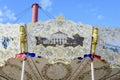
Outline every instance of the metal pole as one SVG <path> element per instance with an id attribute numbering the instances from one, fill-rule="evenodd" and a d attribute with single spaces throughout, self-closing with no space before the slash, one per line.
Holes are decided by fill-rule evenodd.
<path id="1" fill-rule="evenodd" d="M 92 55 L 91 64 L 91 76 L 92 80 L 94 80 L 94 76 L 95 78 L 94 73 L 94 62 L 93 64 L 94 57 L 93 57 L 95 53 L 97 43 L 98 39 L 98 28 L 93 28 L 92 39 L 92 48 L 91 46 L 92 50 L 91 48 L 92 52 L 91 50 Z"/>
<path id="2" fill-rule="evenodd" d="M 20 26 L 20 38 L 21 48 L 21 52 L 24 53 L 26 52 L 26 36 L 25 27 L 24 26 Z M 24 55 L 22 67 L 21 77 L 21 80 L 24 80 L 24 75 L 25 67 L 25 63 L 26 59 Z"/>
<path id="3" fill-rule="evenodd" d="M 91 63 L 91 76 L 92 80 L 96 80 L 94 78 L 94 64 L 92 60 Z"/>
<path id="4" fill-rule="evenodd" d="M 22 71 L 21 76 L 21 80 L 24 80 L 24 76 L 25 64 L 25 60 L 24 58 L 22 65 Z"/>

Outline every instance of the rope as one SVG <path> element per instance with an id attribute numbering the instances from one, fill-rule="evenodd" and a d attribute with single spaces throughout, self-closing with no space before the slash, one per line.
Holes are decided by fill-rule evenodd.
<path id="1" fill-rule="evenodd" d="M 39 74 L 39 75 L 41 78 L 43 80 L 41 75 L 38 69 L 37 68 L 37 67 L 31 57 L 28 58 L 31 59 L 31 60 L 33 64 L 37 70 Z M 28 60 L 28 64 L 32 70 L 33 71 L 34 70 L 31 66 L 29 61 Z M 25 51 L 28 51 L 28 42 L 27 40 L 26 46 L 27 44 L 26 48 L 27 50 Z M 35 75 L 35 72 L 34 74 L 36 78 L 38 79 L 36 80 L 39 80 L 37 76 L 38 75 Z M 28 33 L 26 24 L 25 27 L 26 25 L 25 29 L 26 27 L 26 33 Z M 28 37 L 27 35 L 26 38 L 28 41 Z"/>
<path id="2" fill-rule="evenodd" d="M 0 77 L 5 78 L 3 79 L 9 80 L 9 79 L 0 74 Z"/>
<path id="3" fill-rule="evenodd" d="M 27 11 L 27 10 L 31 8 L 30 6 L 26 8 L 14 16 L 18 16 L 22 14 Z"/>
<path id="4" fill-rule="evenodd" d="M 35 73 L 35 72 L 31 65 L 29 61 L 27 61 L 27 63 L 34 75 L 37 79 L 38 80 L 39 80 L 36 74 Z"/>
<path id="5" fill-rule="evenodd" d="M 23 16 L 24 18 L 25 13 L 32 8 L 29 7 L 25 9 L 16 15 L 18 18 L 12 23 L 15 23 L 19 21 Z"/>
<path id="6" fill-rule="evenodd" d="M 84 61 L 81 62 L 81 63 L 76 69 L 73 73 L 71 77 L 66 80 L 71 80 L 72 77 L 77 71 L 80 67 Z"/>
<path id="7" fill-rule="evenodd" d="M 44 80 L 42 77 L 42 76 L 37 67 L 32 58 L 30 56 L 30 58 L 32 61 L 38 73 L 42 80 Z"/>
<path id="8" fill-rule="evenodd" d="M 46 11 L 41 7 L 40 6 L 41 11 L 50 19 L 54 19 L 56 18 L 52 15 L 47 11 Z"/>
<path id="9" fill-rule="evenodd" d="M 13 23 L 17 23 L 23 16 L 24 18 L 25 13 L 29 11 L 27 10 L 31 10 L 31 7 L 27 7 L 27 8 L 20 12 L 16 15 L 15 16 L 19 17 L 14 21 L 13 22 Z M 50 19 L 55 19 L 55 17 L 49 13 L 49 12 L 45 10 L 41 7 L 40 6 L 41 11 Z M 32 0 L 30 0 L 30 1 L 31 1 Z"/>
<path id="10" fill-rule="evenodd" d="M 104 78 L 104 77 L 101 79 L 99 80 L 104 80 L 102 79 L 106 80 L 120 73 L 120 71 L 118 71 L 118 72 L 110 76 Z"/>

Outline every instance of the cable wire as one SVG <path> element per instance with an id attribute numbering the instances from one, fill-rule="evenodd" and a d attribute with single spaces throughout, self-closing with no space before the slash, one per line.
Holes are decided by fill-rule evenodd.
<path id="1" fill-rule="evenodd" d="M 31 57 L 30 58 L 32 61 L 38 73 L 42 80 L 44 80 L 42 77 L 42 76 L 37 67 L 35 63 Z"/>
<path id="2" fill-rule="evenodd" d="M 29 61 L 27 59 L 26 61 L 31 70 L 31 72 L 32 70 L 34 75 L 37 79 L 38 80 L 39 80 L 37 76 L 35 74 L 34 70 L 31 65 Z M 25 28 L 26 34 L 27 36 L 28 31 L 27 30 L 27 25 L 25 23 Z M 28 41 L 26 43 L 26 52 L 28 52 Z M 26 40 L 28 40 L 28 35 L 27 37 L 26 35 Z M 28 59 L 29 59 L 29 57 L 25 57 Z"/>
<path id="3" fill-rule="evenodd" d="M 37 76 L 34 71 L 34 70 L 31 65 L 29 61 L 27 61 L 27 63 L 33 73 L 37 80 L 39 80 Z M 28 58 L 27 57 L 27 59 L 28 59 Z"/>
<path id="4" fill-rule="evenodd" d="M 69 80 L 73 77 L 71 76 L 75 76 L 74 75 L 80 67 L 84 61 L 85 60 L 83 60 L 76 69 L 73 73 L 67 80 Z"/>
<path id="5" fill-rule="evenodd" d="M 24 16 L 30 9 L 30 7 L 29 7 L 25 9 L 16 15 L 18 18 L 12 23 L 15 23 L 19 21 L 23 16 L 24 18 Z"/>
<path id="6" fill-rule="evenodd" d="M 118 72 L 112 75 L 105 77 L 104 77 L 101 79 L 99 80 L 105 79 L 106 80 L 120 73 L 120 71 L 118 71 Z"/>
<path id="7" fill-rule="evenodd" d="M 45 10 L 41 7 L 40 6 L 41 11 L 49 18 L 51 19 L 55 19 L 55 17 L 49 13 L 49 12 Z"/>
<path id="8" fill-rule="evenodd" d="M 0 74 L 0 77 L 5 78 L 3 79 L 9 80 L 9 79 Z"/>

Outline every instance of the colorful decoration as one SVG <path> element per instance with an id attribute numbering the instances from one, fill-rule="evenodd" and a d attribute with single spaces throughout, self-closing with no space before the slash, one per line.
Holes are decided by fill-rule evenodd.
<path id="1" fill-rule="evenodd" d="M 31 56 L 29 57 L 35 57 L 35 53 L 31 53 L 27 52 L 25 53 L 25 57 Z"/>
<path id="2" fill-rule="evenodd" d="M 97 59 L 103 62 L 105 62 L 105 60 L 101 58 L 101 56 L 94 54 L 95 55 L 89 54 L 85 54 L 84 57 L 79 57 L 76 59 L 81 60 L 88 58 L 93 59 Z"/>
<path id="3" fill-rule="evenodd" d="M 15 58 L 24 58 L 26 56 L 22 53 L 18 54 L 17 53 Z"/>
<path id="4" fill-rule="evenodd" d="M 22 53 L 16 54 L 16 57 L 14 58 L 19 58 L 32 57 L 36 57 L 36 54 L 34 53 L 25 52 L 27 53 Z M 37 56 L 37 58 L 42 58 L 42 56 Z"/>
<path id="5" fill-rule="evenodd" d="M 20 58 L 29 57 L 33 57 L 42 58 L 42 56 L 36 56 L 36 54 L 35 53 L 31 53 L 28 52 L 24 53 L 16 54 L 16 57 L 14 58 Z M 105 62 L 105 60 L 101 58 L 101 56 L 94 54 L 92 57 L 92 54 L 85 54 L 84 57 L 79 57 L 76 59 L 81 60 L 88 58 L 92 59 L 93 58 L 99 59 L 100 60 L 104 62 Z"/>
<path id="6" fill-rule="evenodd" d="M 85 54 L 83 58 L 81 57 L 76 58 L 79 60 L 82 60 L 86 58 L 92 58 L 92 54 Z"/>

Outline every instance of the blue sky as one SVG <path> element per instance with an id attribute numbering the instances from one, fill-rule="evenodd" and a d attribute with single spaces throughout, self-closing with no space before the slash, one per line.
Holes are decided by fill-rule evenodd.
<path id="1" fill-rule="evenodd" d="M 76 22 L 80 22 L 84 24 L 87 24 L 95 26 L 101 26 L 108 27 L 106 26 L 115 27 L 120 27 L 120 0 L 0 0 L 0 23 L 14 23 L 27 23 L 31 22 L 31 5 L 34 3 L 39 3 L 41 7 L 42 7 L 45 12 L 45 14 L 40 8 L 39 11 L 39 20 L 45 21 L 51 18 L 53 18 L 59 15 L 64 15 L 67 20 L 71 20 Z M 49 17 L 45 15 L 48 14 L 49 16 Z M 50 16 L 54 16 L 54 17 L 50 17 Z"/>

